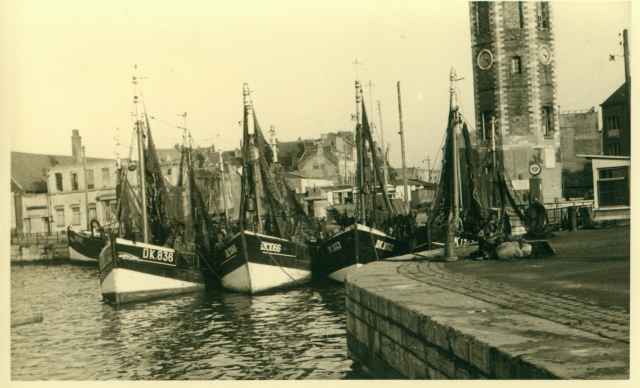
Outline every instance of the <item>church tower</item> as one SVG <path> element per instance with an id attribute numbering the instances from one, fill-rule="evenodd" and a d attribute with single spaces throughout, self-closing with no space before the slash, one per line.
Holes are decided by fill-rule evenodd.
<path id="1" fill-rule="evenodd" d="M 499 160 L 519 197 L 526 199 L 529 195 L 544 202 L 551 202 L 561 197 L 561 165 L 559 119 L 556 90 L 552 5 L 548 2 L 519 2 L 470 2 L 471 42 L 473 63 L 476 134 L 482 160 L 487 160 L 495 149 Z"/>

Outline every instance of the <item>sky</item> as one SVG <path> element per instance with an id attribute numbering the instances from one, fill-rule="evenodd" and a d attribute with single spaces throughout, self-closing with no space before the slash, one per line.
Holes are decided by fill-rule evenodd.
<path id="1" fill-rule="evenodd" d="M 133 87 L 131 83 L 134 63 L 138 65 L 142 91 L 157 145 L 168 148 L 181 140 L 182 112 L 187 112 L 186 122 L 196 145 L 230 149 L 239 146 L 241 134 L 238 124 L 242 113 L 242 83 L 249 83 L 256 112 L 263 129 L 275 126 L 279 141 L 318 137 L 323 132 L 353 129 L 355 72 L 365 85 L 371 80 L 373 89 L 365 88 L 365 99 L 380 100 L 385 142 L 389 142 L 391 164 L 400 166 L 396 80 L 401 82 L 408 165 L 425 166 L 427 156 L 433 161 L 439 153 L 446 124 L 449 96 L 449 71 L 452 66 L 463 79 L 458 84 L 460 105 L 466 117 L 474 117 L 471 50 L 468 3 L 460 1 L 287 0 L 253 1 L 122 1 L 24 0 L 0 5 L 1 100 L 0 125 L 9 136 L 10 150 L 69 155 L 71 130 L 79 128 L 88 157 L 128 157 L 132 137 Z M 609 62 L 609 53 L 621 54 L 618 33 L 631 25 L 630 2 L 571 2 L 553 3 L 556 46 L 557 91 L 561 110 L 587 109 L 600 103 L 624 81 L 623 60 Z M 378 111 L 368 112 L 378 123 Z"/>

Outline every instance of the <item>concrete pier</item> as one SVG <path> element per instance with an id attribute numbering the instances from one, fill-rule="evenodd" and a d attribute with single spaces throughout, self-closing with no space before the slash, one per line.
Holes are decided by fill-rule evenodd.
<path id="1" fill-rule="evenodd" d="M 380 378 L 452 379 L 629 379 L 629 326 L 628 299 L 629 282 L 620 282 L 610 284 L 609 291 L 600 293 L 602 279 L 594 279 L 582 254 L 579 259 L 571 256 L 572 241 L 580 241 L 582 231 L 568 236 L 560 236 L 556 242 L 564 256 L 548 259 L 505 262 L 474 262 L 440 263 L 424 261 L 386 261 L 371 263 L 349 276 L 346 287 L 348 346 L 350 356 L 373 376 Z M 540 269 L 549 266 L 549 271 L 562 272 L 559 265 L 578 260 L 579 267 L 564 268 L 564 275 L 572 278 L 572 284 L 547 282 L 544 287 L 519 287 L 509 276 L 514 273 L 533 273 L 541 278 L 551 276 Z M 617 244 L 603 238 L 596 239 L 588 233 L 612 234 L 624 239 L 624 234 L 619 229 L 611 231 L 584 231 L 593 244 Z M 484 266 L 484 275 L 476 276 L 466 268 L 478 264 Z M 490 268 L 499 268 L 506 280 L 502 281 Z M 617 258 L 610 266 L 624 266 Z M 526 266 L 538 266 L 538 275 Z M 580 288 L 581 295 L 570 290 Z M 588 298 L 592 289 L 594 298 Z"/>

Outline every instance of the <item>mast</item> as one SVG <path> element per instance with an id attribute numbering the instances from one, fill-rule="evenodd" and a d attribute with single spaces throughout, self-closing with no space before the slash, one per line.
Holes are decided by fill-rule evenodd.
<path id="1" fill-rule="evenodd" d="M 136 120 L 135 124 L 136 128 L 137 144 L 139 164 L 138 169 L 138 177 L 140 188 L 140 193 L 142 209 L 143 239 L 145 243 L 149 243 L 149 229 L 148 220 L 147 197 L 145 173 L 146 169 L 144 155 L 144 146 L 142 122 L 139 118 L 138 105 L 137 77 L 134 74 L 132 81 L 134 88 L 134 96 L 135 116 Z M 137 65 L 133 67 L 137 70 Z"/>
<path id="2" fill-rule="evenodd" d="M 401 94 L 400 81 L 397 81 L 398 110 L 399 114 L 399 133 L 401 140 L 402 169 L 403 188 L 404 194 L 405 206 L 405 210 L 408 214 L 410 208 L 409 201 L 409 197 L 407 180 L 406 171 L 406 155 L 404 134 L 403 125 L 402 105 L 401 100 Z"/>
<path id="3" fill-rule="evenodd" d="M 138 172 L 138 177 L 140 184 L 140 193 L 142 208 L 143 237 L 145 243 L 149 242 L 148 212 L 147 205 L 146 188 L 145 169 L 146 171 L 144 156 L 143 130 L 140 120 L 136 120 L 136 127 L 137 143 L 139 163 Z"/>
<path id="4" fill-rule="evenodd" d="M 458 259 L 454 251 L 455 242 L 455 238 L 457 234 L 457 225 L 459 218 L 459 194 L 458 179 L 459 175 L 457 139 L 457 132 L 459 121 L 459 115 L 455 87 L 455 82 L 459 79 L 454 68 L 452 68 L 450 74 L 450 109 L 452 114 L 448 137 L 450 135 L 451 142 L 452 172 L 449 179 L 451 199 L 448 219 L 447 232 L 447 238 L 445 246 L 445 259 L 448 261 L 455 261 Z"/>
<path id="5" fill-rule="evenodd" d="M 356 136 L 357 158 L 357 165 L 356 169 L 358 175 L 357 179 L 358 203 L 359 211 L 357 212 L 358 222 L 366 224 L 365 204 L 364 191 L 365 187 L 364 174 L 364 143 L 362 138 L 361 119 L 360 112 L 361 90 L 360 83 L 357 79 L 355 82 L 356 106 Z"/>
<path id="6" fill-rule="evenodd" d="M 88 191 L 88 182 L 87 178 L 86 159 L 85 148 L 86 147 L 82 146 L 82 163 L 84 179 L 84 184 L 85 182 L 84 189 L 85 209 L 86 221 L 87 229 L 90 229 L 90 218 L 89 214 Z"/>
<path id="7" fill-rule="evenodd" d="M 225 219 L 225 221 L 228 221 L 228 209 L 226 199 L 226 192 L 225 190 L 226 188 L 224 176 L 224 172 L 225 172 L 223 159 L 222 155 L 222 151 L 219 151 L 219 155 L 220 173 L 221 178 L 219 182 L 221 186 L 220 188 L 220 192 L 222 196 L 223 207 Z"/>
<path id="8" fill-rule="evenodd" d="M 259 155 L 256 142 L 256 135 L 254 125 L 252 103 L 250 96 L 250 91 L 247 83 L 243 83 L 243 99 L 245 110 L 245 116 L 248 138 L 248 139 L 243 140 L 247 142 L 248 149 L 250 152 L 249 156 L 252 167 L 252 176 L 253 180 L 251 183 L 254 189 L 255 200 L 256 226 L 256 232 L 263 233 L 261 199 L 261 179 L 259 161 Z"/>

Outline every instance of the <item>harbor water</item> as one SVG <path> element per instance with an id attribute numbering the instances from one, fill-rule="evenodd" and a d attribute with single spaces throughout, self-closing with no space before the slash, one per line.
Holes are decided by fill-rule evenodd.
<path id="1" fill-rule="evenodd" d="M 19 319 L 40 313 L 45 317 L 42 323 L 18 326 L 11 329 L 11 380 L 138 380 L 196 379 L 201 380 L 226 379 L 329 379 L 362 378 L 352 367 L 352 362 L 347 356 L 344 286 L 336 283 L 324 283 L 272 294 L 252 296 L 222 291 L 213 291 L 114 308 L 101 301 L 96 268 L 64 264 L 58 265 L 11 266 L 11 318 Z"/>

